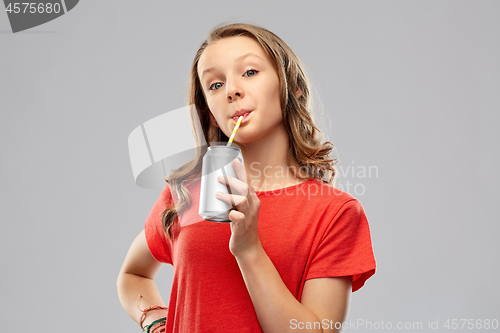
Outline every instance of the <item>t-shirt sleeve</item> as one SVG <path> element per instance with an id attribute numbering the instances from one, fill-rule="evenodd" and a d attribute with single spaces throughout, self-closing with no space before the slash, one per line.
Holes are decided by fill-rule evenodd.
<path id="1" fill-rule="evenodd" d="M 310 266 L 305 280 L 314 278 L 329 277 L 352 276 L 352 293 L 362 287 L 367 279 L 374 275 L 376 267 L 375 257 L 373 252 L 369 225 L 363 208 L 360 202 L 356 199 L 352 199 L 344 203 L 329 225 L 317 249 Z"/>
<path id="2" fill-rule="evenodd" d="M 162 263 L 172 264 L 172 246 L 163 229 L 161 217 L 166 208 L 172 204 L 172 199 L 168 183 L 154 205 L 149 215 L 146 220 L 144 229 L 145 231 L 145 235 L 148 246 L 151 253 L 156 260 Z"/>

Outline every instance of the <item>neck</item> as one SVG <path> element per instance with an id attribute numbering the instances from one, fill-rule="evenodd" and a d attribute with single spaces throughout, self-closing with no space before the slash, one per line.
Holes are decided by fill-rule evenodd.
<path id="1" fill-rule="evenodd" d="M 300 170 L 297 162 L 294 159 L 291 166 L 287 165 L 286 159 L 289 148 L 289 138 L 283 124 L 274 129 L 271 133 L 249 143 L 239 143 L 244 160 L 245 167 L 248 183 L 257 191 L 277 189 L 297 184 L 304 181 L 296 178 L 290 170 L 293 169 L 303 176 L 304 172 Z"/>

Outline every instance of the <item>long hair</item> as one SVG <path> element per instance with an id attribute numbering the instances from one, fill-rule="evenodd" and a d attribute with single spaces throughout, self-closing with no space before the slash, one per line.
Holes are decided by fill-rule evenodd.
<path id="1" fill-rule="evenodd" d="M 218 40 L 229 37 L 242 36 L 250 37 L 257 41 L 267 54 L 278 74 L 280 86 L 280 99 L 283 123 L 289 136 L 289 146 L 286 160 L 289 167 L 294 159 L 306 174 L 303 178 L 291 167 L 291 172 L 296 178 L 303 179 L 316 178 L 331 186 L 335 185 L 337 173 L 335 166 L 337 159 L 330 158 L 330 154 L 335 147 L 331 142 L 322 142 L 322 133 L 313 122 L 311 106 L 309 83 L 305 73 L 303 64 L 288 45 L 281 38 L 264 28 L 249 24 L 236 23 L 214 27 L 198 50 L 192 63 L 189 81 L 188 105 L 194 105 L 200 121 L 204 138 L 208 145 L 212 142 L 226 142 L 230 139 L 218 127 L 211 125 L 209 115 L 210 111 L 204 97 L 201 84 L 198 75 L 198 62 L 206 47 Z M 177 205 L 167 208 L 162 215 L 162 222 L 163 228 L 168 238 L 172 240 L 171 228 L 179 212 L 190 207 L 191 203 L 188 190 L 185 185 L 196 180 L 200 179 L 202 158 L 207 149 L 204 145 L 198 149 L 193 160 L 177 169 L 171 171 L 164 179 L 170 184 L 171 193 L 178 199 Z M 300 90 L 300 96 L 295 95 Z"/>

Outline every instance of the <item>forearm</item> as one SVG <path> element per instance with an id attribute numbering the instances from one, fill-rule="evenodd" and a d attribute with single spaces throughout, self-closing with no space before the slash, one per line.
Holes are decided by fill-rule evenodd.
<path id="1" fill-rule="evenodd" d="M 142 313 L 136 305 L 140 295 L 144 296 L 138 302 L 141 309 L 156 305 L 165 306 L 165 305 L 156 286 L 155 282 L 151 279 L 133 274 L 125 273 L 120 273 L 117 282 L 118 297 L 124 309 L 131 318 L 138 323 L 139 323 Z M 157 310 L 148 311 L 143 326 L 147 325 L 159 318 L 166 317 L 167 313 L 166 310 L 159 309 Z"/>
<path id="2" fill-rule="evenodd" d="M 292 329 L 290 321 L 295 318 L 299 322 L 320 322 L 315 314 L 300 303 L 287 288 L 278 272 L 270 259 L 260 244 L 257 249 L 243 256 L 235 257 L 239 266 L 258 318 L 260 325 L 264 333 L 285 332 L 294 332 L 297 330 Z M 320 329 L 307 331 L 308 332 L 322 332 L 321 327 Z M 301 330 L 303 333 L 307 330 Z"/>

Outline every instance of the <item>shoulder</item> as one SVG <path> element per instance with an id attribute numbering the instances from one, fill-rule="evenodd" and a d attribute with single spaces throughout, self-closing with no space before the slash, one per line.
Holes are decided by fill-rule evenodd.
<path id="1" fill-rule="evenodd" d="M 327 184 L 326 184 L 319 180 L 316 180 L 312 183 L 318 186 L 318 194 L 319 200 L 316 206 L 323 216 L 322 223 L 323 223 L 329 226 L 326 228 L 344 229 L 344 231 L 357 229 L 369 224 L 361 201 L 349 193 L 343 191 Z M 311 197 L 314 194 L 315 190 L 313 188 L 310 193 Z"/>
<path id="2" fill-rule="evenodd" d="M 166 204 L 171 203 L 173 198 L 172 195 L 172 191 L 171 187 L 167 182 L 160 195 L 159 200 Z"/>
<path id="3" fill-rule="evenodd" d="M 146 222 L 146 227 L 148 224 L 149 220 L 157 220 L 161 215 L 172 203 L 172 198 L 169 184 L 166 184 L 153 206 L 149 215 Z M 157 224 L 155 223 L 150 223 L 153 224 Z"/>
<path id="4" fill-rule="evenodd" d="M 318 179 L 312 179 L 306 183 L 306 191 L 309 198 L 316 198 L 321 204 L 325 204 L 331 206 L 340 207 L 347 204 L 348 206 L 355 205 L 361 205 L 360 201 L 352 195 L 326 183 Z"/>

